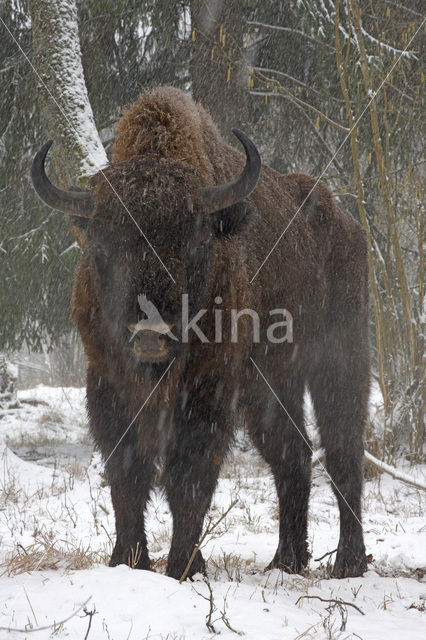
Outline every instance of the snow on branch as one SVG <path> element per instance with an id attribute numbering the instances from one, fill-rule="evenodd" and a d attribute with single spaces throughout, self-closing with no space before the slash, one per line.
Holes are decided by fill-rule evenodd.
<path id="1" fill-rule="evenodd" d="M 310 41 L 314 43 L 324 47 L 334 52 L 334 47 L 325 42 L 320 41 L 317 39 L 307 34 L 300 30 L 288 27 L 277 25 L 273 25 L 261 22 L 255 21 L 247 21 L 247 24 L 253 26 L 258 26 L 264 28 L 281 31 L 293 33 L 305 38 Z"/>
<path id="2" fill-rule="evenodd" d="M 30 4 L 32 21 L 33 43 L 36 54 L 34 70 L 39 80 L 39 87 L 48 136 L 57 137 L 59 132 L 62 146 L 72 158 L 72 163 L 80 176 L 88 176 L 107 164 L 107 157 L 97 131 L 91 106 L 89 100 L 82 66 L 76 3 L 72 0 L 45 0 L 41 3 L 31 0 Z"/>
<path id="3" fill-rule="evenodd" d="M 394 478 L 412 486 L 420 490 L 426 491 L 426 484 L 399 470 L 394 467 L 383 462 L 378 459 L 366 450 L 364 450 L 364 457 L 367 462 L 381 471 L 388 474 Z M 325 450 L 321 448 L 313 452 L 312 461 L 312 467 L 322 462 L 322 461 L 325 456 Z"/>
<path id="4" fill-rule="evenodd" d="M 308 11 L 317 22 L 322 23 L 318 29 L 318 33 L 324 35 L 324 26 L 328 24 L 335 24 L 335 9 L 333 0 L 326 0 L 328 8 L 323 0 L 319 0 L 315 5 L 315 11 Z M 405 49 L 400 49 L 378 39 L 368 32 L 362 27 L 363 36 L 370 42 L 389 54 L 395 56 L 400 55 L 407 59 L 413 58 L 417 60 L 415 51 L 409 51 Z M 355 47 L 358 47 L 357 39 L 349 34 L 354 30 L 350 28 L 349 33 L 342 24 L 339 24 L 339 29 L 346 41 L 348 38 Z M 343 2 L 343 9 L 347 21 L 351 23 L 351 18 L 348 14 L 348 10 L 347 3 Z M 311 7 L 312 3 L 302 3 L 306 11 Z"/>
<path id="5" fill-rule="evenodd" d="M 367 461 L 374 466 L 380 470 L 405 483 L 415 487 L 415 488 L 420 489 L 426 491 L 426 484 L 414 479 L 411 476 L 400 471 L 394 467 L 383 462 L 378 459 L 371 454 L 367 451 L 364 451 L 364 456 Z"/>

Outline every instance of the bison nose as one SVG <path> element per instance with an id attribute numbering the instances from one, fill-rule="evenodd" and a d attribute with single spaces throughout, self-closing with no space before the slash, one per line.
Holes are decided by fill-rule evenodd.
<path id="1" fill-rule="evenodd" d="M 153 331 L 146 330 L 144 331 L 140 331 L 135 338 L 142 350 L 147 351 L 151 351 L 160 350 L 164 348 L 166 344 L 166 339 L 163 335 Z"/>
<path id="2" fill-rule="evenodd" d="M 153 325 L 149 325 L 147 321 L 141 321 L 135 324 L 129 324 L 128 328 L 131 333 L 130 344 L 133 352 L 140 360 L 147 360 L 160 359 L 169 353 L 168 345 L 173 341 L 170 338 L 172 326 L 161 322 L 161 326 Z"/>

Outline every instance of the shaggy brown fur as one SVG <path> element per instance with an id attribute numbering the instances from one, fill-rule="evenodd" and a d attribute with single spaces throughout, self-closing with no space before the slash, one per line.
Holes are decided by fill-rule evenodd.
<path id="1" fill-rule="evenodd" d="M 113 150 L 113 162 L 125 161 L 133 157 L 152 155 L 185 162 L 194 167 L 209 180 L 214 183 L 214 168 L 208 151 L 216 151 L 220 149 L 208 149 L 208 140 L 212 146 L 220 137 L 216 126 L 204 109 L 179 90 L 171 87 L 160 87 L 153 92 L 144 94 L 129 108 L 124 111 L 117 128 L 117 135 Z"/>
<path id="2" fill-rule="evenodd" d="M 167 574 L 180 577 L 199 538 L 204 516 L 211 502 L 221 463 L 231 444 L 237 413 L 243 414 L 252 440 L 270 466 L 275 479 L 280 507 L 279 545 L 270 566 L 298 572 L 308 562 L 307 525 L 311 453 L 304 426 L 303 395 L 306 385 L 311 393 L 341 516 L 340 539 L 333 575 L 361 575 L 366 567 L 361 518 L 363 436 L 369 387 L 367 260 L 365 236 L 359 224 L 337 206 L 327 186 L 319 183 L 251 285 L 250 280 L 315 183 L 313 178 L 300 174 L 284 176 L 264 166 L 257 188 L 247 200 L 213 215 L 206 215 L 197 194 L 200 186 L 228 182 L 241 172 L 245 162 L 243 154 L 224 143 L 206 111 L 177 89 L 163 87 L 143 95 L 120 119 L 112 164 L 104 171 L 116 194 L 99 173 L 91 179 L 96 209 L 88 223 L 75 219 L 84 249 L 75 278 L 72 316 L 82 336 L 89 362 L 87 395 L 91 430 L 104 457 L 116 516 L 117 540 L 110 564 L 130 562 L 137 549 L 142 553 L 135 564 L 141 568 L 150 568 L 144 525 L 144 514 L 158 457 L 164 461 L 163 483 L 173 516 L 174 529 Z M 179 330 L 181 293 L 190 295 L 190 318 L 202 307 L 209 310 L 198 324 L 211 341 L 214 337 L 214 308 L 224 311 L 224 342 L 203 344 L 192 334 L 189 344 L 171 344 L 169 359 L 161 363 L 139 362 L 130 348 L 127 325 L 138 320 L 137 296 L 143 292 L 156 306 L 164 319 Z M 265 328 L 271 324 L 269 310 L 285 308 L 293 315 L 293 343 L 267 343 Z M 240 319 L 238 343 L 230 342 L 229 310 L 255 309 L 261 318 L 261 344 L 253 343 L 250 318 Z M 134 223 L 141 228 L 177 281 L 175 286 Z M 199 551 L 188 575 L 205 568 Z M 258 373 L 252 358 L 280 399 L 283 409 Z M 116 192 L 125 204 L 132 219 L 117 200 Z M 164 380 L 158 380 L 175 357 Z M 216 305 L 216 295 L 224 300 Z"/>

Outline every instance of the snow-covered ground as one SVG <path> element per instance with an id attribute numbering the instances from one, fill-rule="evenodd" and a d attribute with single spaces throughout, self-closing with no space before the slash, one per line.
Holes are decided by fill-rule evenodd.
<path id="1" fill-rule="evenodd" d="M 208 560 L 208 582 L 201 578 L 181 584 L 163 575 L 170 540 L 171 522 L 166 502 L 159 491 L 154 492 L 148 516 L 149 545 L 155 572 L 134 571 L 124 566 L 109 568 L 105 565 L 112 546 L 114 519 L 108 491 L 103 479 L 101 462 L 88 440 L 84 402 L 84 390 L 41 387 L 19 393 L 20 406 L 0 413 L 0 639 L 30 638 L 62 638 L 98 640 L 200 640 L 220 633 L 221 638 L 233 638 L 237 632 L 249 640 L 300 639 L 304 638 L 413 640 L 425 638 L 426 576 L 426 529 L 425 494 L 385 475 L 366 482 L 364 494 L 364 523 L 367 551 L 373 557 L 365 577 L 339 580 L 327 579 L 330 555 L 319 561 L 313 560 L 338 546 L 338 510 L 325 474 L 316 466 L 313 476 L 309 537 L 313 559 L 305 576 L 292 576 L 276 571 L 262 572 L 276 549 L 278 524 L 275 491 L 268 470 L 240 435 L 233 456 L 225 464 L 210 514 L 213 524 L 235 499 L 239 501 L 205 543 L 204 555 Z M 425 482 L 426 467 L 404 470 Z M 21 633 L 7 628 L 32 630 L 49 626 L 34 633 Z M 343 600 L 346 604 L 324 602 L 314 596 L 327 600 Z"/>

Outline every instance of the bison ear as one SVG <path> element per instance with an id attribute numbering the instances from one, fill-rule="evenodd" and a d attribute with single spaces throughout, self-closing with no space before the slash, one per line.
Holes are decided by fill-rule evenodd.
<path id="1" fill-rule="evenodd" d="M 244 200 L 229 207 L 223 209 L 213 214 L 214 223 L 213 223 L 215 235 L 218 236 L 228 236 L 242 233 L 244 230 L 250 223 L 256 210 L 254 204 L 246 200 Z"/>
<path id="2" fill-rule="evenodd" d="M 75 216 L 71 216 L 71 231 L 81 250 L 84 251 L 87 245 L 87 228 L 89 220 L 88 219 Z"/>

